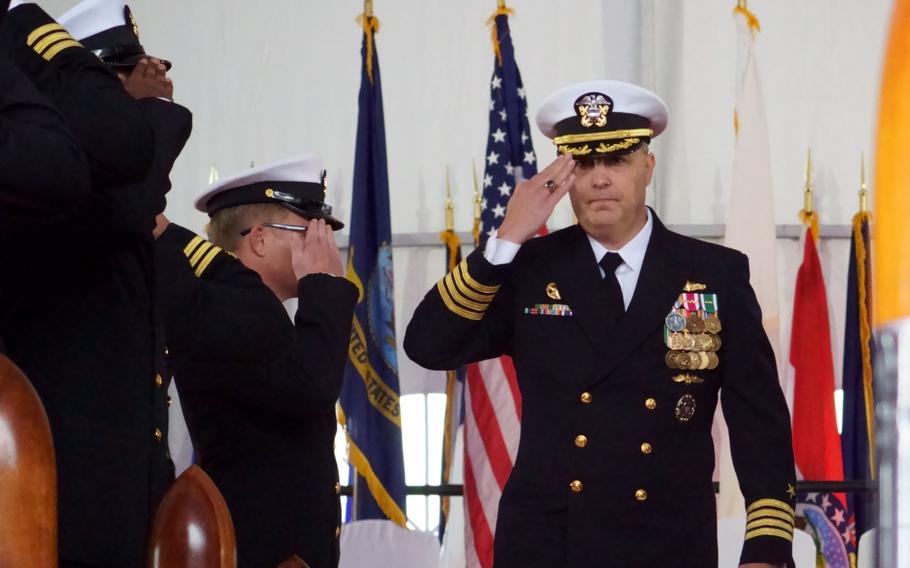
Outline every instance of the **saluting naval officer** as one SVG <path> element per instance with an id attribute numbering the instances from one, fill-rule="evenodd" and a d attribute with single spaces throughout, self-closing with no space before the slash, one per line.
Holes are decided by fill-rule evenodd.
<path id="1" fill-rule="evenodd" d="M 761 325 L 761 312 L 749 283 L 748 258 L 734 250 L 688 238 L 668 230 L 644 201 L 656 162 L 647 145 L 668 125 L 668 109 L 658 96 L 636 85 L 605 80 L 573 84 L 555 92 L 545 101 L 537 117 L 538 128 L 556 144 L 559 157 L 537 175 L 517 186 L 497 233 L 484 250 L 476 250 L 425 295 L 408 327 L 404 347 L 411 359 L 428 368 L 446 369 L 505 354 L 513 357 L 522 396 L 522 427 L 517 459 L 500 501 L 494 547 L 495 567 L 593 566 L 702 568 L 718 566 L 711 426 L 719 394 L 731 435 L 733 459 L 749 513 L 741 558 L 742 567 L 792 567 L 794 472 L 788 412 L 779 384 L 772 350 Z M 539 238 L 532 238 L 567 192 L 579 223 Z"/>
<path id="2" fill-rule="evenodd" d="M 165 320 L 170 364 L 198 462 L 220 489 L 231 512 L 237 537 L 238 567 L 251 568 L 275 566 L 295 553 L 313 568 L 337 567 L 340 513 L 338 477 L 333 445 L 336 428 L 335 404 L 340 391 L 358 288 L 345 277 L 333 232 L 344 227 L 325 202 L 325 175 L 320 158 L 306 154 L 248 170 L 210 185 L 196 200 L 196 208 L 210 215 L 208 242 L 185 231 L 167 229 L 159 239 L 161 246 L 171 246 L 185 257 L 182 270 L 221 286 L 228 284 L 226 251 L 236 256 L 272 294 L 274 307 L 260 300 L 254 306 L 236 302 L 224 314 L 199 313 L 200 303 L 180 305 L 181 288 L 169 292 Z M 298 298 L 293 324 L 278 302 Z M 256 282 L 246 275 L 246 293 L 253 294 Z M 232 346 L 239 340 L 246 348 Z"/>
<path id="3" fill-rule="evenodd" d="M 168 184 L 168 174 L 188 135 L 191 122 L 189 111 L 159 97 L 166 85 L 128 93 L 114 71 L 96 55 L 78 40 L 100 39 L 119 46 L 124 32 L 136 29 L 122 0 L 92 1 L 77 5 L 57 23 L 33 3 L 22 3 L 10 11 L 3 27 L 3 40 L 14 49 L 16 63 L 61 110 L 87 157 L 91 175 L 90 189 L 75 209 L 39 219 L 46 230 L 20 245 L 32 254 L 22 254 L 10 283 L 12 302 L 1 328 L 11 358 L 29 375 L 45 406 L 53 435 L 58 471 L 58 539 L 60 566 L 139 566 L 144 563 L 150 519 L 174 474 L 166 446 L 166 385 L 163 376 L 163 345 L 156 326 L 152 230 Z"/>

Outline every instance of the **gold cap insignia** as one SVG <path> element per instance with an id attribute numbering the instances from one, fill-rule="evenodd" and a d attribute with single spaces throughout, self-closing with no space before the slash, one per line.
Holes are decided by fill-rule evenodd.
<path id="1" fill-rule="evenodd" d="M 562 299 L 559 291 L 557 287 L 555 282 L 549 282 L 546 287 L 546 293 L 549 298 L 556 300 L 560 300 Z"/>
<path id="2" fill-rule="evenodd" d="M 576 99 L 575 104 L 576 112 L 578 115 L 582 126 L 588 128 L 595 126 L 599 128 L 606 126 L 608 114 L 613 106 L 613 101 L 607 96 L 601 93 L 588 93 Z"/>

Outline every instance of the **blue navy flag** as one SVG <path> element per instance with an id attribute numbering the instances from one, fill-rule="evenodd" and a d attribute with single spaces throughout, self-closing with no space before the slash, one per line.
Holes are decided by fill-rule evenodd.
<path id="1" fill-rule="evenodd" d="M 861 212 L 854 217 L 849 266 L 842 384 L 844 397 L 843 402 L 843 424 L 841 437 L 845 480 L 870 480 L 874 478 L 875 451 L 873 381 L 874 343 L 872 335 L 871 257 L 869 221 L 869 213 Z M 857 537 L 875 525 L 870 494 L 866 493 L 847 494 L 848 510 L 853 512 Z"/>
<path id="2" fill-rule="evenodd" d="M 348 503 L 348 520 L 388 519 L 405 526 L 405 490 L 393 297 L 393 275 L 388 178 L 379 64 L 372 35 L 378 31 L 378 20 L 371 15 L 363 15 L 364 36 L 362 46 L 362 68 L 353 187 L 351 230 L 348 258 L 347 276 L 358 286 L 360 294 L 354 315 L 347 366 L 340 400 L 339 419 L 346 433 L 355 496 Z"/>
<path id="3" fill-rule="evenodd" d="M 537 170 L 536 156 L 534 152 L 527 115 L 527 101 L 519 70 L 515 60 L 507 13 L 496 12 L 495 21 L 496 40 L 493 45 L 497 60 L 490 83 L 489 126 L 483 183 L 482 226 L 479 245 L 483 246 L 503 220 L 508 200 L 516 185 L 536 174 Z"/>

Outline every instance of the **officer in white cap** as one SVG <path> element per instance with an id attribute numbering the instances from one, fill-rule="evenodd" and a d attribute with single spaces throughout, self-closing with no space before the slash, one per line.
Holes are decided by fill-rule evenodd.
<path id="1" fill-rule="evenodd" d="M 168 338 L 169 358 L 199 465 L 215 480 L 231 511 L 238 543 L 238 567 L 274 566 L 296 554 L 312 568 L 337 567 L 340 517 L 337 470 L 332 446 L 336 430 L 335 404 L 340 392 L 358 288 L 346 279 L 333 232 L 344 227 L 326 203 L 327 182 L 321 160 L 316 155 L 304 155 L 250 169 L 213 184 L 196 199 L 196 208 L 211 215 L 208 231 L 211 243 L 171 223 L 157 240 L 160 259 L 183 259 L 158 267 L 166 286 L 165 328 Z M 292 298 L 299 299 L 292 326 L 280 302 Z M 185 284 L 187 275 L 208 285 L 203 289 Z M 271 299 L 262 299 L 262 289 Z"/>
<path id="2" fill-rule="evenodd" d="M 411 359 L 428 368 L 447 369 L 505 354 L 513 358 L 522 397 L 522 428 L 516 463 L 500 500 L 494 546 L 495 568 L 553 566 L 704 567 L 717 565 L 715 496 L 712 481 L 714 458 L 711 430 L 719 390 L 732 441 L 734 462 L 749 512 L 740 566 L 753 568 L 791 566 L 795 477 L 787 407 L 778 381 L 774 356 L 762 327 L 760 310 L 749 282 L 748 259 L 739 252 L 668 231 L 644 200 L 656 164 L 648 143 L 668 126 L 668 110 L 659 96 L 639 86 L 617 81 L 593 81 L 566 86 L 547 97 L 537 117 L 538 126 L 555 144 L 559 157 L 534 177 L 518 185 L 511 198 L 503 222 L 484 250 L 477 250 L 424 297 L 407 329 L 404 347 Z M 567 192 L 579 224 L 532 239 Z"/>
<path id="3" fill-rule="evenodd" d="M 173 99 L 173 85 L 165 73 L 173 67 L 170 61 L 150 56 L 146 52 L 139 38 L 139 27 L 129 7 L 124 0 L 83 0 L 60 17 L 59 22 L 83 45 L 117 73 L 128 92 L 138 99 L 147 96 L 154 96 Z"/>

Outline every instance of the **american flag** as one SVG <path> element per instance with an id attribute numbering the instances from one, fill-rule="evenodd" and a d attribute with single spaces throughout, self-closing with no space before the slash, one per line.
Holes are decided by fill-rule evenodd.
<path id="1" fill-rule="evenodd" d="M 514 463 L 519 441 L 521 414 L 521 399 L 514 367 L 509 357 L 502 357 L 469 365 L 465 398 L 465 427 L 464 495 L 467 518 L 465 533 L 466 561 L 468 568 L 491 568 L 493 561 L 493 539 L 495 532 L 499 500 Z M 537 173 L 536 158 L 531 141 L 525 92 L 515 60 L 508 23 L 509 8 L 502 7 L 495 13 L 493 36 L 496 59 L 490 84 L 489 125 L 483 184 L 480 247 L 493 234 L 503 219 L 509 197 L 517 184 Z"/>
<path id="2" fill-rule="evenodd" d="M 850 568 L 855 565 L 855 559 L 857 552 L 857 545 L 854 521 L 845 504 L 846 500 L 844 493 L 808 493 L 803 501 L 797 504 L 797 514 L 807 519 L 806 531 L 813 533 L 813 537 L 824 560 L 824 567 L 829 568 Z"/>

